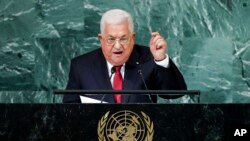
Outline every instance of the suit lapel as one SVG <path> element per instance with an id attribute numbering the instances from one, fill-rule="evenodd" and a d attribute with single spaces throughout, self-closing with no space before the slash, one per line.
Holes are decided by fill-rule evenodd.
<path id="1" fill-rule="evenodd" d="M 95 60 L 92 65 L 92 69 L 90 69 L 94 71 L 92 73 L 96 81 L 99 86 L 98 88 L 103 89 L 103 90 L 106 89 L 112 89 L 108 74 L 107 65 L 104 57 L 101 52 L 98 52 L 99 57 L 96 56 L 96 58 L 102 58 L 97 60 L 95 58 Z"/>
<path id="2" fill-rule="evenodd" d="M 125 68 L 124 83 L 123 90 L 134 90 L 138 87 L 135 85 L 139 83 L 136 82 L 139 80 L 138 75 L 138 68 L 136 62 L 140 62 L 138 52 L 137 54 L 135 47 L 129 59 L 126 63 Z M 122 103 L 128 103 L 131 96 L 132 95 L 124 95 L 123 98 Z"/>
<path id="3" fill-rule="evenodd" d="M 94 59 L 95 60 L 92 65 L 92 69 L 90 70 L 94 70 L 90 73 L 92 73 L 95 80 L 96 84 L 92 84 L 95 85 L 99 85 L 96 87 L 100 90 L 112 90 L 112 87 L 110 82 L 110 78 L 109 78 L 107 66 L 106 61 L 101 51 L 100 49 L 95 58 L 98 58 L 98 60 Z M 104 101 L 111 103 L 115 102 L 114 101 L 113 96 L 109 94 L 107 94 L 104 99 Z"/>
<path id="4" fill-rule="evenodd" d="M 126 64 L 125 68 L 124 83 L 123 90 L 132 90 L 136 89 L 136 86 L 138 79 L 137 67 L 135 66 L 131 66 L 130 64 Z M 130 95 L 124 95 L 123 98 L 123 102 L 121 103 L 128 103 L 129 99 L 132 96 Z"/>

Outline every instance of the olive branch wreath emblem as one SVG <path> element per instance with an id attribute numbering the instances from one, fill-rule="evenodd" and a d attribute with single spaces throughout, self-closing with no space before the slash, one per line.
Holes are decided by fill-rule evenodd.
<path id="1" fill-rule="evenodd" d="M 145 141 L 151 141 L 153 140 L 154 130 L 154 125 L 152 121 L 150 119 L 145 113 L 141 111 L 141 113 L 143 117 L 144 121 L 146 125 L 147 130 L 147 134 L 144 140 Z M 109 111 L 99 120 L 98 125 L 97 133 L 98 135 L 98 140 L 101 141 L 106 141 L 106 139 L 104 135 L 104 131 L 106 124 L 106 120 L 107 122 L 108 116 L 110 111 Z"/>

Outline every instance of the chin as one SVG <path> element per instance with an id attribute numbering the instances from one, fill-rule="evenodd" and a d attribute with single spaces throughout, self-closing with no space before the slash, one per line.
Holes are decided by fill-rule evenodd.
<path id="1" fill-rule="evenodd" d="M 120 62 L 115 61 L 113 64 L 115 66 L 119 66 L 124 64 L 126 62 L 122 61 L 118 61 Z"/>
<path id="2" fill-rule="evenodd" d="M 120 66 L 124 64 L 125 63 L 115 63 L 114 66 Z"/>

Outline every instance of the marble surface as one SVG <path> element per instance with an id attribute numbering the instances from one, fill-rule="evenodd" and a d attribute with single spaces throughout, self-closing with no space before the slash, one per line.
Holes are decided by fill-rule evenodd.
<path id="1" fill-rule="evenodd" d="M 182 72 L 190 90 L 201 90 L 201 103 L 250 103 L 250 18 L 249 14 L 250 10 L 250 1 L 246 0 L 147 0 L 140 1 L 136 0 L 59 0 L 55 1 L 51 0 L 0 0 L 0 7 L 0 103 L 44 103 L 61 102 L 62 97 L 52 95 L 53 89 L 64 89 L 67 83 L 70 59 L 76 56 L 90 51 L 99 47 L 97 35 L 99 32 L 99 23 L 101 15 L 108 9 L 119 8 L 126 10 L 131 13 L 134 18 L 136 35 L 136 43 L 144 45 L 148 45 L 151 31 L 158 31 L 167 39 L 169 48 L 168 53 Z M 195 101 L 195 97 L 187 96 L 177 100 L 159 100 L 160 103 L 189 103 Z"/>

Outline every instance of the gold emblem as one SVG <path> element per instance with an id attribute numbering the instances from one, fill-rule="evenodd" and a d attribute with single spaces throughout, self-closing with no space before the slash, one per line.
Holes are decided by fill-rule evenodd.
<path id="1" fill-rule="evenodd" d="M 154 132 L 153 127 L 153 123 L 150 119 L 145 113 L 141 111 L 141 116 L 131 111 L 127 110 L 122 110 L 124 111 L 119 111 L 109 116 L 110 111 L 109 111 L 99 120 L 97 132 L 99 141 L 152 141 Z"/>

